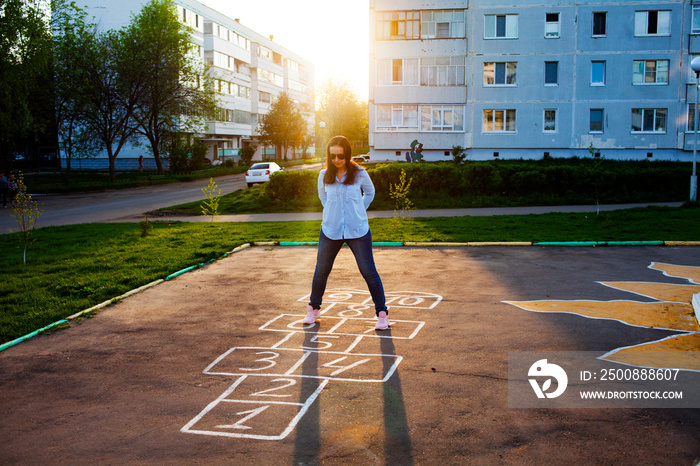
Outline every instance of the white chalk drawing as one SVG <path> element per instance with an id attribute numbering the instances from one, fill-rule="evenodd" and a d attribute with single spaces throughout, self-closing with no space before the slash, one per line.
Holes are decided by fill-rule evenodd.
<path id="1" fill-rule="evenodd" d="M 361 342 L 386 338 L 404 340 L 412 340 L 425 325 L 424 321 L 391 319 L 391 332 L 375 331 L 376 320 L 371 296 L 367 291 L 348 289 L 335 289 L 326 292 L 319 322 L 312 324 L 302 324 L 304 315 L 280 314 L 259 327 L 260 331 L 284 332 L 283 338 L 270 347 L 233 347 L 215 359 L 203 372 L 213 376 L 236 377 L 228 389 L 183 427 L 180 432 L 206 435 L 263 440 L 282 440 L 290 433 L 313 404 L 326 385 L 332 381 L 368 383 L 385 383 L 396 371 L 404 356 L 376 353 L 368 354 L 354 351 Z M 433 310 L 443 299 L 437 294 L 409 291 L 385 293 L 391 317 L 393 311 L 413 311 L 417 314 Z M 297 301 L 309 302 L 307 294 Z"/>

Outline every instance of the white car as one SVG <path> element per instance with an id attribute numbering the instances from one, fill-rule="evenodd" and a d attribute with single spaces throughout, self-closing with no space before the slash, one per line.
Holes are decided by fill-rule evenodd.
<path id="1" fill-rule="evenodd" d="M 282 171 L 282 168 L 274 162 L 262 162 L 260 163 L 256 163 L 249 168 L 246 172 L 246 182 L 249 188 L 250 187 L 257 183 L 263 183 L 269 181 L 271 174 L 278 171 Z"/>

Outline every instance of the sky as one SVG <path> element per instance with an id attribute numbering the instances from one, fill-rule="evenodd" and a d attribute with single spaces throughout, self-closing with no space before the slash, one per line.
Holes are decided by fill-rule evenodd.
<path id="1" fill-rule="evenodd" d="M 353 89 L 361 100 L 368 100 L 368 84 L 369 4 L 368 0 L 199 0 L 204 4 L 233 19 L 239 18 L 241 24 L 266 37 L 273 35 L 275 42 L 315 64 L 315 86 L 317 90 L 330 79 L 347 82 Z"/>

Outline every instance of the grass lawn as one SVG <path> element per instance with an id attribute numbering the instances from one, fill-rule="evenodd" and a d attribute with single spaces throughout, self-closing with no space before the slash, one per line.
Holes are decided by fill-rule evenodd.
<path id="1" fill-rule="evenodd" d="M 18 234 L 0 235 L 0 266 L 5 278 L 0 283 L 0 343 L 6 342 L 187 267 L 218 258 L 241 244 L 257 241 L 317 241 L 320 221 L 308 222 L 230 223 L 155 223 L 150 235 L 142 238 L 140 224 L 90 224 L 36 229 L 26 265 L 22 264 L 22 250 Z M 394 219 L 372 219 L 370 223 L 375 241 L 585 241 L 700 240 L 700 210 L 696 208 L 665 208 L 653 207 L 595 214 L 555 214 L 512 216 L 442 218 L 415 218 L 398 222 Z"/>

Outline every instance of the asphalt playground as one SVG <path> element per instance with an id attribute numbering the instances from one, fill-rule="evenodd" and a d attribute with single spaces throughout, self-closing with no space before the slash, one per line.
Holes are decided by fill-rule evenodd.
<path id="1" fill-rule="evenodd" d="M 352 464 L 655 464 L 696 465 L 700 457 L 700 409 L 692 404 L 681 408 L 619 407 L 615 404 L 600 408 L 516 408 L 509 403 L 509 356 L 514 352 L 585 352 L 614 367 L 676 367 L 696 388 L 700 379 L 700 333 L 691 298 L 700 291 L 700 246 L 582 247 L 530 246 L 430 247 L 375 247 L 375 259 L 389 300 L 391 331 L 375 332 L 373 307 L 349 249 L 343 248 L 331 275 L 319 323 L 307 327 L 302 324 L 315 262 L 315 246 L 252 246 L 129 296 L 116 303 L 0 352 L 0 464 L 239 464 L 243 465 Z M 659 347 L 668 355 L 662 362 L 648 358 Z"/>

